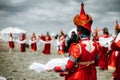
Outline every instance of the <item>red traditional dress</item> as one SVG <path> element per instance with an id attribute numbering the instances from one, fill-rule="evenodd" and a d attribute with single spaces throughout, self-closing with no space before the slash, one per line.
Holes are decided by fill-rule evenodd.
<path id="1" fill-rule="evenodd" d="M 117 54 L 115 67 L 116 69 L 114 73 L 114 80 L 120 80 L 120 40 L 116 43 L 117 42 L 113 42 L 113 44 L 111 46 L 112 50 L 114 50 L 118 51 L 118 54 Z"/>
<path id="2" fill-rule="evenodd" d="M 41 40 L 45 41 L 45 36 L 42 34 L 40 37 Z"/>
<path id="3" fill-rule="evenodd" d="M 20 44 L 20 50 L 21 52 L 25 52 L 26 50 L 25 45 L 26 39 L 25 38 L 25 34 L 23 34 L 20 38 L 20 42 L 19 40 Z"/>
<path id="4" fill-rule="evenodd" d="M 33 38 L 31 44 L 31 50 L 33 51 L 37 51 L 37 47 L 36 38 Z"/>
<path id="5" fill-rule="evenodd" d="M 107 47 L 105 46 L 100 45 L 102 46 L 102 52 L 103 50 L 102 54 L 100 54 L 99 62 L 98 65 L 101 69 L 106 70 L 108 69 L 108 60 L 109 58 L 107 52 L 108 54 L 108 45 Z M 106 39 L 109 38 L 110 38 L 110 34 L 104 34 L 100 36 L 99 39 L 102 38 Z"/>
<path id="6" fill-rule="evenodd" d="M 50 35 L 46 35 L 48 36 L 45 36 L 45 42 L 46 42 L 44 46 L 44 50 L 41 52 L 45 54 L 50 54 L 51 52 L 51 43 L 46 43 L 52 40 Z"/>
<path id="7" fill-rule="evenodd" d="M 58 54 L 64 54 L 65 52 L 64 53 L 65 41 L 65 35 L 61 35 L 59 39 L 60 45 L 58 47 Z"/>
<path id="8" fill-rule="evenodd" d="M 37 42 L 36 44 L 37 40 L 35 33 L 32 33 L 31 40 L 31 49 L 32 51 L 36 51 L 37 49 Z"/>
<path id="9" fill-rule="evenodd" d="M 14 42 L 12 37 L 10 37 L 9 42 L 9 46 L 12 50 L 14 47 Z"/>
<path id="10" fill-rule="evenodd" d="M 111 51 L 109 58 L 108 65 L 108 69 L 112 69 L 115 70 L 116 60 L 116 54 L 118 54 L 118 51 L 112 50 Z"/>
<path id="11" fill-rule="evenodd" d="M 92 41 L 88 38 L 84 38 L 86 39 L 82 39 L 79 43 L 73 43 L 71 46 L 69 50 L 70 56 L 70 58 L 65 66 L 57 66 L 53 69 L 57 72 L 61 72 L 61 75 L 65 75 L 65 80 L 97 80 L 97 77 L 95 65 L 95 61 L 97 54 L 98 52 L 99 54 L 99 49 L 96 43 Z"/>
<path id="12" fill-rule="evenodd" d="M 111 50 L 111 53 L 109 58 L 108 67 L 110 69 L 114 69 L 115 71 L 116 59 L 116 55 L 120 52 L 113 50 Z M 119 33 L 120 29 L 119 25 L 117 20 L 116 19 L 116 24 L 114 30 L 115 32 L 115 36 L 114 41 L 116 39 L 116 35 Z"/>

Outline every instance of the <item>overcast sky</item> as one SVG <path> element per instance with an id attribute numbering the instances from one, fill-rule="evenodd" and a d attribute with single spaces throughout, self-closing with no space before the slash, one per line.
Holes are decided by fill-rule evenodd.
<path id="1" fill-rule="evenodd" d="M 51 34 L 51 32 L 59 33 L 59 32 L 61 29 L 66 33 L 75 26 L 73 23 L 73 17 L 80 12 L 80 6 L 82 1 L 83 1 L 85 6 L 84 5 L 85 11 L 86 13 L 91 15 L 93 18 L 93 22 L 92 29 L 95 29 L 97 26 L 100 30 L 101 29 L 104 27 L 108 27 L 111 34 L 113 33 L 113 29 L 115 25 L 115 21 L 118 20 L 119 25 L 120 23 L 120 10 L 119 3 L 120 5 L 120 0 L 0 0 L 0 30 L 2 30 L 4 28 L 12 26 L 18 27 L 22 29 L 26 30 L 26 32 L 30 34 L 33 32 L 37 33 L 38 34 L 46 33 L 48 30 Z"/>

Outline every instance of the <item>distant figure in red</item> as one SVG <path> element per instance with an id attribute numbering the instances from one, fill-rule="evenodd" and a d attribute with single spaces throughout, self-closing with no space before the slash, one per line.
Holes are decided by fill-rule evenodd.
<path id="1" fill-rule="evenodd" d="M 37 50 L 37 43 L 36 45 L 37 38 L 35 34 L 36 33 L 32 33 L 31 40 L 31 49 L 33 52 Z"/>
<path id="2" fill-rule="evenodd" d="M 117 39 L 115 39 L 112 44 L 111 47 L 112 50 L 117 51 L 115 62 L 115 69 L 116 69 L 114 73 L 114 80 L 120 80 L 120 38 L 117 42 L 116 40 Z M 119 30 L 119 34 L 118 35 L 120 35 L 120 27 Z M 120 36 L 119 36 L 119 37 L 120 37 Z"/>
<path id="3" fill-rule="evenodd" d="M 10 33 L 9 44 L 9 49 L 10 47 L 9 52 L 10 54 L 12 50 L 15 46 L 14 45 L 14 43 L 12 33 Z"/>
<path id="4" fill-rule="evenodd" d="M 108 68 L 108 57 L 109 59 L 108 54 L 108 46 L 103 46 L 102 44 L 102 48 L 103 52 L 104 53 L 100 54 L 99 62 L 98 66 L 99 64 L 100 69 L 105 70 L 109 69 Z M 103 34 L 99 36 L 99 39 L 104 38 L 106 39 L 111 37 L 108 31 L 108 28 L 104 27 L 106 28 L 103 28 Z M 106 43 L 106 45 L 107 45 L 107 44 Z"/>
<path id="5" fill-rule="evenodd" d="M 52 39 L 50 35 L 49 36 L 49 32 L 47 32 L 45 37 L 45 41 L 44 50 L 41 52 L 45 54 L 50 54 L 51 52 L 51 43 L 48 42 L 52 40 Z"/>
<path id="6" fill-rule="evenodd" d="M 93 36 L 93 41 L 99 41 L 98 31 L 97 27 L 94 31 Z"/>
<path id="7" fill-rule="evenodd" d="M 115 50 L 111 50 L 111 51 L 108 63 L 108 68 L 111 69 L 115 70 L 116 61 L 116 57 L 118 56 L 116 56 L 118 53 L 119 52 Z M 116 37 L 120 31 L 120 28 L 117 20 L 116 19 L 116 24 L 114 28 L 115 30 L 114 29 L 115 33 L 114 39 L 116 39 Z"/>
<path id="8" fill-rule="evenodd" d="M 60 54 L 64 55 L 65 51 L 64 50 L 65 45 L 66 47 L 65 38 L 66 37 L 62 30 L 61 29 L 59 40 L 60 44 L 58 47 L 58 54 Z"/>
<path id="9" fill-rule="evenodd" d="M 21 52 L 25 52 L 26 51 L 25 44 L 26 40 L 26 36 L 24 32 L 20 37 L 20 50 Z"/>

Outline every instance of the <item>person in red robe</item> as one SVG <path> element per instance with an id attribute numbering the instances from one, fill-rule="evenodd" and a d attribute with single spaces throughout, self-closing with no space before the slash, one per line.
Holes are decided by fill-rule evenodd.
<path id="1" fill-rule="evenodd" d="M 24 32 L 20 37 L 20 50 L 21 52 L 25 52 L 26 50 L 26 45 L 25 44 L 26 40 L 26 36 Z"/>
<path id="2" fill-rule="evenodd" d="M 100 54 L 99 63 L 98 61 L 98 66 L 99 66 L 101 70 L 107 70 L 108 69 L 108 65 L 109 53 L 109 49 L 107 45 L 107 43 L 104 45 L 100 45 L 102 46 L 102 50 L 103 52 L 104 53 Z M 106 28 L 103 28 L 103 34 L 99 36 L 99 40 L 102 38 L 107 39 L 111 37 L 109 33 L 108 28 L 104 27 Z"/>
<path id="3" fill-rule="evenodd" d="M 42 53 L 44 53 L 44 54 L 50 54 L 51 53 L 51 43 L 49 43 L 49 41 L 51 41 L 52 39 L 51 36 L 49 35 L 49 32 L 47 32 L 45 37 L 45 45 L 44 45 L 44 48 L 43 50 Z M 48 43 L 47 43 L 48 42 Z"/>
<path id="4" fill-rule="evenodd" d="M 9 41 L 9 49 L 10 47 L 9 52 L 10 54 L 11 52 L 15 46 L 14 43 L 12 33 L 10 33 L 10 37 L 8 43 Z"/>
<path id="5" fill-rule="evenodd" d="M 111 48 L 112 50 L 114 50 L 114 51 L 118 51 L 117 55 L 116 54 L 115 67 L 116 68 L 114 72 L 114 80 L 120 80 L 120 40 L 118 40 L 117 42 L 114 40 L 113 43 L 112 43 Z M 120 31 L 119 31 L 120 32 Z M 119 34 L 120 34 L 120 33 Z M 119 36 L 120 37 L 120 36 Z"/>
<path id="6" fill-rule="evenodd" d="M 36 33 L 32 33 L 31 40 L 31 49 L 33 52 L 37 51 L 37 45 L 36 40 L 37 42 L 37 38 L 35 34 Z"/>
<path id="7" fill-rule="evenodd" d="M 71 44 L 69 51 L 70 57 L 66 65 L 62 66 L 56 66 L 54 67 L 54 71 L 59 72 L 61 76 L 65 76 L 65 80 L 97 80 L 97 73 L 95 65 L 95 58 L 97 57 L 97 53 L 99 53 L 99 49 L 96 43 L 91 40 L 90 39 L 91 27 L 93 20 L 92 22 L 92 18 L 89 14 L 85 14 L 84 9 L 84 5 L 82 2 L 81 6 L 81 10 L 80 14 L 76 15 L 73 20 L 74 23 L 77 27 L 78 36 L 80 37 L 80 41 L 77 43 L 75 43 Z"/>
<path id="8" fill-rule="evenodd" d="M 66 47 L 65 39 L 66 37 L 63 31 L 61 29 L 60 34 L 59 41 L 60 43 L 58 47 L 58 54 L 64 55 L 65 51 L 64 50 L 65 45 Z"/>
<path id="9" fill-rule="evenodd" d="M 109 58 L 108 64 L 108 68 L 111 69 L 115 70 L 116 60 L 116 56 L 118 53 L 118 51 L 112 50 L 111 51 Z M 116 37 L 120 31 L 120 28 L 117 20 L 116 19 L 116 24 L 114 28 L 115 30 L 114 29 L 115 33 L 114 39 L 116 39 Z"/>
<path id="10" fill-rule="evenodd" d="M 99 41 L 98 30 L 98 29 L 97 27 L 94 31 L 93 36 L 93 41 Z"/>

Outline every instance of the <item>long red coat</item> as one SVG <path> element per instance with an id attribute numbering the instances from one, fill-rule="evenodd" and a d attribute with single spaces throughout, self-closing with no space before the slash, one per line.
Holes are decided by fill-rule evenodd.
<path id="1" fill-rule="evenodd" d="M 32 41 L 31 46 L 31 50 L 33 51 L 37 51 L 37 40 L 34 36 L 31 40 Z"/>
<path id="2" fill-rule="evenodd" d="M 114 73 L 114 80 L 120 80 L 120 39 L 117 43 L 113 42 L 113 44 L 111 46 L 112 50 L 114 50 L 118 51 L 118 54 L 116 58 L 116 62 L 115 67 L 116 69 Z"/>
<path id="3" fill-rule="evenodd" d="M 14 48 L 14 42 L 13 41 L 9 41 L 9 46 L 10 48 Z"/>
<path id="4" fill-rule="evenodd" d="M 60 42 L 60 45 L 58 47 L 58 54 L 64 54 L 65 52 L 64 53 L 65 41 L 65 35 L 60 36 L 60 40 L 59 38 Z"/>
<path id="5" fill-rule="evenodd" d="M 9 43 L 9 47 L 12 48 L 14 48 L 15 47 L 14 42 L 12 37 L 10 37 Z"/>
<path id="6" fill-rule="evenodd" d="M 109 58 L 108 53 L 108 47 L 106 47 L 102 46 L 102 54 L 100 54 L 100 56 L 99 60 L 98 65 L 101 69 L 106 70 L 108 69 L 108 62 Z M 103 38 L 107 38 L 105 39 L 110 38 L 110 34 L 104 34 L 98 37 L 100 38 L 98 39 Z"/>
<path id="7" fill-rule="evenodd" d="M 115 71 L 116 59 L 116 54 L 119 52 L 117 51 L 112 49 L 109 56 L 108 65 L 109 70 L 110 69 L 114 69 Z M 115 36 L 114 41 L 116 38 Z"/>
<path id="8" fill-rule="evenodd" d="M 51 52 L 51 43 L 45 43 L 44 48 L 44 50 L 42 52 L 45 54 L 50 54 Z M 45 40 L 46 42 L 51 40 L 51 36 L 45 36 Z"/>
<path id="9" fill-rule="evenodd" d="M 92 40 L 86 39 L 84 41 L 84 38 L 81 42 L 80 40 L 80 43 L 76 44 L 72 44 L 69 50 L 70 56 L 70 58 L 65 66 L 57 66 L 53 69 L 57 72 L 62 72 L 63 75 L 63 73 L 67 74 L 65 76 L 65 80 L 97 80 L 97 74 L 95 66 L 95 61 L 97 54 L 98 52 L 99 54 L 99 50 L 98 47 L 96 43 L 91 41 Z"/>

